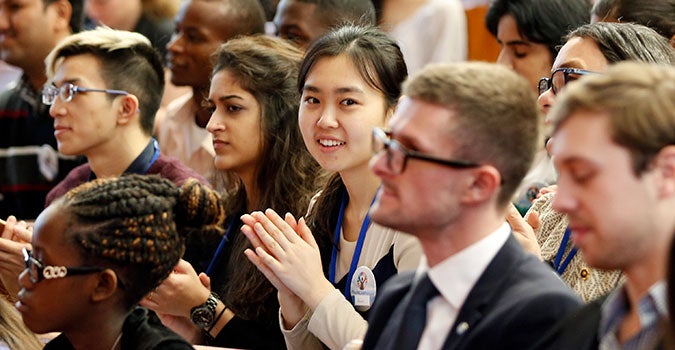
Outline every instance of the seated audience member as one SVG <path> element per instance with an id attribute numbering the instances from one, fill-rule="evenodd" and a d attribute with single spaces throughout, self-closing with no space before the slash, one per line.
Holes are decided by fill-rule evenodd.
<path id="1" fill-rule="evenodd" d="M 182 5 L 175 19 L 176 31 L 167 46 L 168 52 L 167 61 L 171 74 L 171 82 L 177 86 L 188 86 L 193 91 L 178 98 L 168 105 L 165 114 L 158 115 L 155 121 L 155 134 L 163 153 L 172 156 L 213 182 L 215 173 L 213 144 L 209 133 L 205 128 L 211 114 L 204 102 L 208 94 L 212 66 L 210 57 L 222 43 L 236 36 L 263 33 L 264 27 L 264 19 L 262 9 L 257 1 L 245 0 L 185 0 Z"/>
<path id="2" fill-rule="evenodd" d="M 50 107 L 59 151 L 66 155 L 81 155 L 86 157 L 88 162 L 72 170 L 47 196 L 47 205 L 74 187 L 96 178 L 115 177 L 125 173 L 146 174 L 158 174 L 179 185 L 192 176 L 207 184 L 203 178 L 177 160 L 160 154 L 158 144 L 151 136 L 155 113 L 159 106 L 163 84 L 163 73 L 159 56 L 150 45 L 148 39 L 137 33 L 102 28 L 72 35 L 60 42 L 47 58 L 47 70 L 50 81 L 42 91 L 42 101 Z M 0 269 L 0 276 L 10 295 L 14 296 L 18 290 L 16 278 L 20 272 L 21 243 L 2 239 L 0 243 L 0 257 L 12 261 L 11 268 Z M 191 256 L 192 244 L 189 240 L 187 256 Z M 22 237 L 14 232 L 8 236 Z"/>
<path id="3" fill-rule="evenodd" d="M 4 298 L 0 298 L 0 350 L 33 350 L 42 349 L 44 345 L 35 334 L 26 328 L 21 319 L 20 315 L 12 304 Z"/>
<path id="4" fill-rule="evenodd" d="M 46 345 L 46 349 L 192 349 L 189 343 L 163 326 L 155 314 L 134 305 L 170 274 L 184 250 L 184 237 L 188 231 L 219 230 L 223 216 L 204 214 L 218 208 L 215 193 L 194 180 L 188 181 L 179 189 L 169 180 L 156 176 L 129 175 L 118 178 L 98 179 L 75 188 L 52 203 L 36 220 L 31 250 L 23 249 L 25 268 L 19 279 L 22 288 L 18 295 L 17 307 L 27 327 L 36 333 L 62 332 Z"/>
<path id="5" fill-rule="evenodd" d="M 660 64 L 675 64 L 675 53 L 666 40 L 653 30 L 640 25 L 624 23 L 597 23 L 583 26 L 570 33 L 565 44 L 560 50 L 553 65 L 551 78 L 542 78 L 540 85 L 541 94 L 538 100 L 541 110 L 547 114 L 548 125 L 552 122 L 548 119 L 550 109 L 554 106 L 556 96 L 565 88 L 566 84 L 584 76 L 603 72 L 612 64 L 622 61 L 637 61 Z M 621 272 L 617 270 L 610 271 L 594 268 L 584 262 L 583 255 L 574 245 L 569 237 L 571 233 L 568 229 L 567 216 L 552 209 L 555 193 L 548 193 L 535 201 L 528 215 L 537 215 L 540 222 L 536 239 L 541 250 L 537 252 L 543 260 L 551 263 L 563 280 L 568 284 L 587 302 L 606 294 L 621 283 Z"/>
<path id="6" fill-rule="evenodd" d="M 279 290 L 282 324 L 287 346 L 292 349 L 330 348 L 341 349 L 354 338 L 362 338 L 367 328 L 368 312 L 378 293 L 376 288 L 400 271 L 413 269 L 418 265 L 421 254 L 419 243 L 413 236 L 372 223 L 368 212 L 381 182 L 368 168 L 372 150 L 369 136 L 373 128 L 381 128 L 392 115 L 400 96 L 401 84 L 407 75 L 403 55 L 395 42 L 380 31 L 372 28 L 345 26 L 321 38 L 310 47 L 301 66 L 297 89 L 302 93 L 299 121 L 305 144 L 314 158 L 325 170 L 333 172 L 326 185 L 313 201 L 306 221 L 287 214 L 283 220 L 276 212 L 284 213 L 275 208 L 243 216 L 243 231 L 257 248 L 267 241 L 262 251 L 247 251 L 247 255 Z M 278 244 L 283 247 L 290 259 L 277 256 L 274 249 Z M 266 251 L 278 258 L 272 262 L 264 260 L 271 257 Z M 330 242 L 327 249 L 322 249 L 322 242 Z M 297 230 L 304 239 L 295 240 Z M 273 234 L 282 230 L 287 236 Z"/>
<path id="7" fill-rule="evenodd" d="M 357 0 L 281 0 L 278 4 L 274 20 L 277 36 L 290 41 L 302 49 L 306 49 L 316 40 L 330 31 L 346 23 L 370 26 L 376 25 L 375 10 L 371 1 Z"/>
<path id="8" fill-rule="evenodd" d="M 169 179 L 179 185 L 191 176 L 205 182 L 203 178 L 174 158 L 161 155 L 157 142 L 151 137 L 155 114 L 159 106 L 164 81 L 160 58 L 147 39 L 140 34 L 103 28 L 99 28 L 70 36 L 56 47 L 47 58 L 47 69 L 50 82 L 42 92 L 43 103 L 50 105 L 50 114 L 54 120 L 59 151 L 68 155 L 84 155 L 89 163 L 76 168 L 58 185 L 47 196 L 47 205 L 72 188 L 98 177 L 115 177 L 125 173 L 158 174 Z"/>
<path id="9" fill-rule="evenodd" d="M 11 214 L 23 220 L 34 220 L 44 208 L 45 198 L 48 192 L 66 176 L 71 169 L 82 163 L 81 159 L 65 156 L 57 152 L 57 144 L 54 134 L 54 122 L 49 116 L 48 108 L 40 102 L 40 91 L 47 80 L 45 69 L 45 58 L 58 42 L 69 35 L 80 31 L 82 26 L 82 0 L 38 0 L 8 1 L 0 1 L 0 57 L 5 62 L 20 68 L 23 72 L 20 79 L 0 94 L 0 218 L 5 219 Z"/>
<path id="10" fill-rule="evenodd" d="M 622 270 L 627 282 L 608 295 L 590 303 L 558 324 L 539 344 L 540 349 L 654 349 L 661 343 L 662 331 L 661 320 L 668 319 L 665 278 L 668 250 L 675 228 L 675 98 L 675 68 L 671 65 L 659 65 L 625 62 L 613 66 L 604 74 L 590 75 L 569 86 L 559 97 L 551 113 L 555 126 L 552 153 L 559 172 L 558 187 L 553 202 L 553 209 L 568 216 L 572 241 L 584 255 L 584 259 L 591 267 Z"/>
<path id="11" fill-rule="evenodd" d="M 467 60 L 468 50 L 467 21 L 465 10 L 460 0 L 373 0 L 376 11 L 379 26 L 398 42 L 404 55 L 409 74 L 417 72 L 427 64 L 437 62 L 457 62 Z"/>
<path id="12" fill-rule="evenodd" d="M 180 263 L 173 274 L 142 304 L 155 310 L 178 331 L 193 342 L 232 348 L 257 349 L 284 349 L 284 341 L 278 323 L 279 302 L 274 287 L 244 256 L 244 250 L 250 246 L 245 236 L 240 233 L 241 215 L 248 212 L 270 208 L 300 216 L 305 212 L 312 195 L 320 184 L 320 169 L 303 144 L 298 125 L 298 108 L 300 97 L 296 87 L 302 51 L 281 39 L 260 35 L 233 39 L 221 46 L 216 55 L 208 101 L 209 108 L 213 113 L 207 127 L 213 138 L 216 168 L 227 178 L 225 200 L 226 232 L 214 255 L 203 253 L 210 262 L 207 268 L 194 267 L 184 261 Z"/>
<path id="13" fill-rule="evenodd" d="M 591 22 L 610 22 L 633 23 L 645 25 L 655 30 L 669 41 L 670 45 L 675 48 L 675 0 L 597 0 L 594 4 L 591 13 Z"/>
<path id="14" fill-rule="evenodd" d="M 537 84 L 540 77 L 548 73 L 559 48 L 564 42 L 565 35 L 572 30 L 589 22 L 590 3 L 586 0 L 495 0 L 491 4 L 486 17 L 486 25 L 502 47 L 497 63 L 506 65 L 528 80 L 531 90 L 537 92 Z"/>
<path id="15" fill-rule="evenodd" d="M 404 84 L 402 98 L 387 131 L 374 129 L 374 156 L 370 163 L 374 173 L 382 179 L 382 185 L 370 213 L 374 221 L 382 225 L 409 232 L 419 238 L 426 258 L 415 272 L 404 273 L 390 280 L 380 292 L 371 315 L 363 349 L 422 348 L 447 349 L 525 349 L 558 320 L 578 308 L 582 302 L 547 266 L 521 248 L 504 219 L 514 191 L 527 171 L 537 148 L 539 125 L 535 96 L 527 86 L 527 81 L 509 69 L 498 65 L 477 62 L 430 65 Z"/>
<path id="16" fill-rule="evenodd" d="M 489 30 L 496 38 L 502 48 L 497 62 L 505 65 L 526 78 L 532 91 L 537 91 L 537 84 L 540 78 L 548 75 L 559 48 L 564 42 L 564 36 L 570 31 L 589 22 L 589 14 L 590 6 L 588 0 L 496 0 L 491 3 L 486 16 L 486 24 Z M 535 156 L 532 167 L 514 194 L 513 202 L 523 215 L 531 205 L 540 189 L 555 182 L 556 174 L 549 156 L 543 146 L 545 141 L 541 140 L 538 144 L 542 146 Z"/>

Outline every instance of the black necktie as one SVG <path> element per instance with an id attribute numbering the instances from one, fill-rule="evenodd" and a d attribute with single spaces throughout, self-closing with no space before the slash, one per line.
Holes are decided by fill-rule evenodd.
<path id="1" fill-rule="evenodd" d="M 395 345 L 397 349 L 403 349 L 407 350 L 416 349 L 426 324 L 426 320 L 427 302 L 440 293 L 429 278 L 428 274 L 425 273 L 420 279 L 414 288 L 413 293 L 406 308 L 401 324 L 397 340 Z"/>

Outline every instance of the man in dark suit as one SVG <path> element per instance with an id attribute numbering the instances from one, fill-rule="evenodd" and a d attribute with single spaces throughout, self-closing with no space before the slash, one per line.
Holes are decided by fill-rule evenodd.
<path id="1" fill-rule="evenodd" d="M 552 152 L 559 172 L 558 188 L 552 204 L 554 209 L 568 215 L 574 243 L 583 253 L 584 260 L 593 268 L 621 270 L 626 278 L 625 284 L 608 295 L 589 304 L 556 326 L 537 346 L 542 349 L 652 349 L 662 344 L 663 324 L 668 318 L 665 275 L 669 248 L 675 228 L 675 79 L 675 67 L 633 63 L 619 63 L 604 74 L 582 79 L 566 88 L 558 98 L 551 113 L 555 128 Z"/>
<path id="2" fill-rule="evenodd" d="M 383 182 L 370 215 L 379 224 L 414 234 L 421 242 L 426 258 L 415 273 L 403 274 L 393 279 L 380 291 L 369 320 L 369 328 L 363 343 L 363 349 L 463 349 L 526 349 L 555 322 L 581 306 L 580 300 L 559 279 L 551 268 L 522 250 L 504 219 L 513 193 L 530 166 L 537 144 L 539 128 L 535 98 L 526 81 L 505 67 L 484 63 L 461 63 L 429 66 L 404 84 L 404 94 L 390 123 L 390 133 L 376 128 L 373 140 L 375 153 L 370 166 Z"/>

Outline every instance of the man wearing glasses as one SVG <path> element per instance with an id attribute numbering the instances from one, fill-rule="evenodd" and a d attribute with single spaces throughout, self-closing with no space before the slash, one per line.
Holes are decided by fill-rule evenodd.
<path id="1" fill-rule="evenodd" d="M 101 28 L 74 35 L 61 42 L 47 57 L 47 72 L 50 80 L 42 90 L 42 102 L 50 106 L 50 114 L 54 120 L 55 135 L 60 152 L 69 155 L 84 155 L 89 163 L 75 169 L 47 195 L 46 205 L 80 184 L 99 177 L 115 177 L 126 173 L 145 174 L 159 174 L 180 185 L 190 176 L 205 181 L 202 177 L 173 158 L 161 156 L 157 142 L 152 137 L 155 114 L 159 106 L 164 83 L 164 76 L 160 58 L 147 39 L 136 33 Z"/>
<path id="2" fill-rule="evenodd" d="M 160 104 L 164 82 L 164 73 L 159 55 L 151 46 L 149 40 L 140 34 L 103 28 L 71 35 L 59 43 L 46 59 L 48 80 L 42 91 L 42 103 L 49 106 L 49 112 L 52 118 L 59 152 L 68 155 L 80 155 L 86 157 L 88 163 L 75 168 L 47 195 L 46 206 L 69 190 L 95 178 L 116 177 L 125 174 L 158 174 L 179 185 L 191 177 L 207 183 L 201 176 L 175 159 L 161 155 L 156 141 L 151 136 L 156 112 Z M 21 246 L 17 244 L 6 248 L 0 246 L 0 255 L 5 267 L 0 273 L 10 295 L 18 293 L 17 277 L 21 271 Z M 7 226 L 2 236 L 23 237 L 30 236 L 29 232 L 15 232 L 22 229 Z"/>
<path id="3" fill-rule="evenodd" d="M 535 97 L 525 80 L 507 68 L 485 63 L 430 65 L 404 85 L 404 95 L 390 123 L 390 132 L 374 130 L 374 152 L 370 167 L 383 181 L 371 213 L 372 219 L 382 225 L 409 232 L 420 239 L 426 258 L 415 273 L 401 274 L 386 284 L 372 310 L 364 343 L 364 349 L 441 349 L 525 349 L 543 332 L 558 320 L 579 307 L 581 302 L 555 275 L 551 269 L 521 248 L 504 219 L 513 193 L 533 160 L 539 130 Z"/>

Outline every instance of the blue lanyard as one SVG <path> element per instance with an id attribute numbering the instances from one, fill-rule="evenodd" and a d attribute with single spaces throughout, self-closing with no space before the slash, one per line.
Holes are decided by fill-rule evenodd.
<path id="1" fill-rule="evenodd" d="M 563 262 L 562 259 L 563 255 L 571 234 L 571 230 L 567 227 L 563 236 L 562 240 L 554 261 L 554 267 L 558 274 L 561 276 L 577 252 L 577 247 L 573 247 Z"/>
<path id="2" fill-rule="evenodd" d="M 368 212 L 363 220 L 352 259 L 349 272 L 346 277 L 347 277 L 344 291 L 343 292 L 347 300 L 351 302 L 350 282 L 357 267 L 365 239 L 366 233 L 370 224 L 370 217 Z M 333 284 L 338 283 L 335 279 L 337 260 L 338 249 L 342 224 L 348 196 L 346 192 L 343 194 L 334 234 L 334 243 L 332 251 L 329 274 L 329 281 Z M 371 207 L 375 199 L 374 197 L 371 203 Z"/>
<path id="3" fill-rule="evenodd" d="M 229 241 L 229 238 L 233 229 L 235 221 L 239 220 L 235 217 L 233 217 L 229 224 L 225 234 L 222 239 L 207 269 L 206 270 L 206 274 L 210 276 L 216 264 L 218 259 L 225 247 Z"/>
<path id="4" fill-rule="evenodd" d="M 156 161 L 158 158 L 160 154 L 159 144 L 158 144 L 157 140 L 153 138 L 152 143 L 153 141 L 154 152 L 153 156 L 148 164 L 145 168 L 143 172 L 143 174 L 147 174 L 147 172 L 150 168 Z"/>

